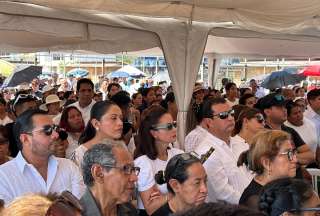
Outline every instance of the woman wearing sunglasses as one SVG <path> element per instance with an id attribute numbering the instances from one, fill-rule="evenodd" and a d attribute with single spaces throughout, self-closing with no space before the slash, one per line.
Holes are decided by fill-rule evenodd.
<path id="1" fill-rule="evenodd" d="M 249 150 L 249 143 L 253 136 L 263 129 L 264 129 L 264 118 L 260 111 L 256 109 L 252 108 L 244 107 L 240 113 L 237 119 L 236 118 L 235 127 L 233 133 L 235 136 L 232 137 L 231 146 L 233 152 L 236 156 L 236 158 L 239 158 L 240 154 L 245 151 Z"/>
<path id="2" fill-rule="evenodd" d="M 121 138 L 122 134 L 123 125 L 122 116 L 122 112 L 120 108 L 114 102 L 108 101 L 101 101 L 94 104 L 91 110 L 90 115 L 90 119 L 86 127 L 79 140 L 79 144 L 81 144 L 74 152 L 71 157 L 74 162 L 80 167 L 83 157 L 84 153 L 94 145 L 100 142 L 105 139 L 117 140 Z"/>
<path id="3" fill-rule="evenodd" d="M 74 106 L 69 106 L 64 109 L 62 113 L 59 126 L 65 130 L 67 132 L 68 136 L 67 141 L 68 141 L 68 145 L 66 149 L 66 158 L 71 158 L 72 154 L 74 151 L 78 146 L 79 139 L 81 135 L 84 130 L 84 121 L 82 117 L 82 115 L 78 108 Z"/>
<path id="4" fill-rule="evenodd" d="M 291 136 L 286 132 L 278 130 L 263 130 L 254 136 L 250 144 L 250 148 L 246 155 L 246 156 L 240 158 L 246 158 L 249 169 L 253 171 L 256 175 L 248 186 L 244 191 L 240 199 L 239 204 L 244 205 L 251 208 L 258 209 L 258 198 L 261 191 L 262 187 L 273 180 L 285 177 L 295 177 L 297 165 L 297 152 L 291 140 Z"/>
<path id="5" fill-rule="evenodd" d="M 189 153 L 184 153 L 175 156 L 170 159 L 166 167 L 165 171 L 159 171 L 155 178 L 158 185 L 166 184 L 170 197 L 167 203 L 166 203 L 155 212 L 151 216 L 167 216 L 188 210 L 205 202 L 207 195 L 207 176 L 204 168 L 200 160 L 196 157 Z"/>
<path id="6" fill-rule="evenodd" d="M 142 168 L 139 174 L 137 184 L 139 194 L 138 197 L 138 207 L 140 210 L 140 215 L 151 215 L 156 210 L 163 205 L 166 201 L 167 188 L 166 185 L 157 185 L 154 178 L 155 174 L 160 170 L 164 170 L 169 160 L 175 155 L 182 153 L 183 151 L 175 148 L 171 148 L 170 143 L 176 142 L 176 122 L 174 122 L 171 115 L 166 110 L 159 106 L 152 106 L 146 110 L 145 110 L 138 134 L 137 145 L 135 153 L 135 165 Z"/>
<path id="7" fill-rule="evenodd" d="M 299 179 L 287 178 L 278 179 L 269 183 L 263 187 L 259 202 L 259 209 L 268 216 L 316 216 L 320 215 L 320 200 L 317 194 L 313 190 L 311 184 Z"/>

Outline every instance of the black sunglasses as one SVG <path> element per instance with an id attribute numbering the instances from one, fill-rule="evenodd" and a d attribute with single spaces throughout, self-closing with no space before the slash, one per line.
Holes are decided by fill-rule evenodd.
<path id="1" fill-rule="evenodd" d="M 40 131 L 44 132 L 44 134 L 48 136 L 52 135 L 53 131 L 59 132 L 60 128 L 58 125 L 54 125 L 55 124 L 51 125 L 44 125 L 42 128 L 34 130 L 30 132 L 27 133 L 29 134 L 33 134 L 31 133 L 36 132 Z"/>
<path id="2" fill-rule="evenodd" d="M 167 130 L 171 130 L 175 128 L 177 128 L 177 122 L 175 121 L 174 121 L 171 123 L 162 124 L 154 125 L 150 128 L 153 130 L 158 130 L 162 129 Z"/>
<path id="3" fill-rule="evenodd" d="M 213 115 L 213 117 L 217 116 L 221 119 L 224 120 L 222 119 L 226 119 L 231 115 L 233 118 L 235 113 L 235 112 L 233 109 L 228 111 L 218 113 L 218 114 Z"/>

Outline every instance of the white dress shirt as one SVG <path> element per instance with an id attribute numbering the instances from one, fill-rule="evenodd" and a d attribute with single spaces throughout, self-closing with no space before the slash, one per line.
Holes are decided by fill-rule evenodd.
<path id="1" fill-rule="evenodd" d="M 76 197 L 80 199 L 86 189 L 83 183 L 82 177 L 76 165 L 71 161 L 67 159 L 50 156 L 48 163 L 47 180 L 44 180 L 36 168 L 31 164 L 26 161 L 21 152 L 19 152 L 16 158 L 0 166 L 0 199 L 4 200 L 5 204 L 7 205 L 17 197 L 28 194 L 33 193 L 47 194 L 50 193 L 60 193 L 65 190 L 72 192 Z"/>
<path id="2" fill-rule="evenodd" d="M 307 107 L 307 109 L 304 113 L 304 117 L 312 121 L 314 124 L 317 130 L 317 136 L 319 140 L 320 132 L 320 115 L 313 110 L 310 106 L 309 104 Z"/>
<path id="3" fill-rule="evenodd" d="M 287 121 L 284 123 L 285 125 L 292 128 L 297 131 L 300 136 L 314 153 L 316 152 L 316 149 L 319 142 L 319 138 L 317 134 L 317 130 L 315 125 L 314 122 L 313 122 L 307 118 L 304 118 L 303 121 L 303 125 L 299 126 L 296 126 Z"/>
<path id="4" fill-rule="evenodd" d="M 240 198 L 243 191 L 249 184 L 251 180 L 237 165 L 237 161 L 236 157 L 229 146 L 225 142 L 218 138 L 207 132 L 203 140 L 195 150 L 199 155 L 206 153 L 212 146 L 215 150 L 203 165 L 205 169 L 208 176 L 208 194 L 207 201 L 210 202 L 225 201 L 234 204 L 238 204 Z"/>
<path id="5" fill-rule="evenodd" d="M 202 127 L 198 125 L 197 124 L 196 128 L 191 131 L 190 132 L 186 137 L 185 140 L 185 152 L 190 152 L 194 151 L 199 144 L 202 140 L 207 132 L 207 130 Z"/>

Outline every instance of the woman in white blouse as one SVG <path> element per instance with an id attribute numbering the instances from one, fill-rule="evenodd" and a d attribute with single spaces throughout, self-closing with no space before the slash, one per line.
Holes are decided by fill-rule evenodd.
<path id="1" fill-rule="evenodd" d="M 82 117 L 82 115 L 78 108 L 74 106 L 68 106 L 62 112 L 60 121 L 59 126 L 67 132 L 68 136 L 67 141 L 68 141 L 68 145 L 66 149 L 66 158 L 70 159 L 72 154 L 77 147 L 78 147 L 79 139 L 81 135 L 84 130 L 84 121 Z"/>
<path id="2" fill-rule="evenodd" d="M 100 142 L 105 139 L 109 139 L 116 140 L 120 139 L 122 135 L 123 123 L 122 118 L 123 120 L 121 109 L 114 102 L 108 101 L 101 101 L 94 104 L 91 110 L 90 115 L 90 119 L 84 131 L 79 140 L 80 145 L 74 152 L 72 156 L 72 160 L 80 167 L 83 157 L 84 153 L 94 145 Z"/>
<path id="3" fill-rule="evenodd" d="M 157 185 L 154 178 L 155 174 L 160 170 L 164 170 L 169 160 L 175 155 L 182 153 L 182 150 L 170 147 L 170 143 L 173 143 L 176 139 L 176 122 L 174 122 L 172 117 L 166 110 L 159 106 L 152 106 L 144 111 L 138 135 L 137 146 L 135 153 L 135 166 L 139 166 L 141 168 L 137 184 L 139 194 L 138 197 L 138 206 L 140 215 L 150 215 L 167 201 L 167 185 Z"/>

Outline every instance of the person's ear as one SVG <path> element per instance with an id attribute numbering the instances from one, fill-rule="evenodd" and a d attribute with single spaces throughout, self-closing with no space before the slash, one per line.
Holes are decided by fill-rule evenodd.
<path id="1" fill-rule="evenodd" d="M 158 136 L 157 134 L 159 133 L 155 130 L 152 130 L 151 128 L 150 133 L 156 140 Z"/>
<path id="2" fill-rule="evenodd" d="M 268 109 L 264 109 L 264 112 L 266 116 L 269 116 L 271 113 L 271 108 L 266 108 Z"/>
<path id="3" fill-rule="evenodd" d="M 169 182 L 168 182 L 174 192 L 177 193 L 181 190 L 181 186 L 179 182 L 175 179 L 170 179 Z"/>
<path id="4" fill-rule="evenodd" d="M 103 167 L 99 165 L 93 165 L 91 168 L 91 174 L 95 182 L 102 184 L 104 181 L 104 176 Z"/>
<path id="5" fill-rule="evenodd" d="M 267 173 L 270 173 L 271 171 L 271 163 L 270 159 L 264 156 L 260 158 L 260 161 L 265 171 L 267 171 Z"/>
<path id="6" fill-rule="evenodd" d="M 27 134 L 23 133 L 21 134 L 20 134 L 19 138 L 22 145 L 29 145 L 31 143 L 30 138 L 31 137 Z"/>
<path id="7" fill-rule="evenodd" d="M 96 130 L 97 131 L 98 131 L 100 126 L 100 122 L 96 119 L 91 119 L 91 123 L 92 125 Z"/>

